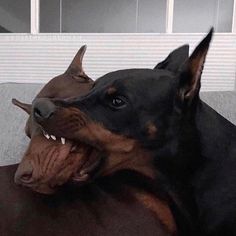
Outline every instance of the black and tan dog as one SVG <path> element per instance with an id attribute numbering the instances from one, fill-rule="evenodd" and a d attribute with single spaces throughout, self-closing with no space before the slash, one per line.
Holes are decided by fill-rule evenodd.
<path id="1" fill-rule="evenodd" d="M 230 123 L 199 99 L 200 82 L 202 70 L 212 36 L 212 29 L 188 58 L 188 46 L 184 46 L 171 53 L 166 60 L 158 64 L 154 70 L 146 69 L 132 69 L 113 72 L 106 75 L 96 81 L 91 91 L 86 95 L 73 100 L 51 100 L 39 99 L 34 102 L 34 118 L 41 126 L 44 132 L 76 142 L 83 142 L 95 149 L 105 153 L 106 157 L 99 161 L 99 166 L 91 168 L 87 175 L 95 177 L 121 175 L 126 183 L 136 188 L 143 180 L 147 189 L 154 194 L 157 186 L 166 197 L 175 194 L 180 201 L 185 203 L 185 208 L 194 215 L 196 213 L 201 231 L 200 235 L 236 235 L 236 142 L 236 127 Z M 168 204 L 177 205 L 176 201 Z"/>

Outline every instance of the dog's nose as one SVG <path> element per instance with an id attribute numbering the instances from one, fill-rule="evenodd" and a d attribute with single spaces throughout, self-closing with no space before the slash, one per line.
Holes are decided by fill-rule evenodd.
<path id="1" fill-rule="evenodd" d="M 46 120 L 50 118 L 54 113 L 56 109 L 56 107 L 53 102 L 46 98 L 37 98 L 33 103 L 33 114 L 36 121 L 41 122 Z"/>
<path id="2" fill-rule="evenodd" d="M 30 184 L 33 180 L 32 176 L 33 172 L 33 168 L 29 161 L 24 161 L 24 162 L 20 164 L 15 174 L 15 175 L 14 179 L 16 184 L 26 185 Z"/>

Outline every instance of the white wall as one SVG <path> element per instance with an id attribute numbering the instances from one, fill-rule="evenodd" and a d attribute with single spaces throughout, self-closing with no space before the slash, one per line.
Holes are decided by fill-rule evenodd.
<path id="1" fill-rule="evenodd" d="M 0 82 L 32 82 L 45 83 L 53 77 L 61 73 L 65 70 L 80 46 L 87 43 L 88 47 L 85 57 L 84 64 L 85 71 L 94 79 L 104 74 L 114 70 L 129 68 L 153 68 L 157 63 L 165 58 L 170 51 L 183 44 L 190 43 L 191 52 L 205 34 L 70 34 L 62 35 L 58 34 L 28 35 L 15 35 L 7 34 L 0 37 Z M 235 87 L 236 63 L 236 34 L 215 34 L 207 59 L 205 69 L 203 75 L 203 90 L 233 90 Z"/>

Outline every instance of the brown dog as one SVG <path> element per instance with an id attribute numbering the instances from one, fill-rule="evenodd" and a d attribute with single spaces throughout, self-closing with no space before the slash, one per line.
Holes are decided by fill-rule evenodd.
<path id="1" fill-rule="evenodd" d="M 26 134 L 31 138 L 29 146 L 15 174 L 15 183 L 26 185 L 37 191 L 43 193 L 53 193 L 56 186 L 60 186 L 73 176 L 77 181 L 86 179 L 86 164 L 84 167 L 82 172 L 81 172 L 85 157 L 91 154 L 91 148 L 88 148 L 84 145 L 75 145 L 69 141 L 62 138 L 61 140 L 55 140 L 55 137 L 43 134 L 40 127 L 34 120 L 31 114 L 31 104 L 26 104 L 14 99 L 11 102 L 21 108 L 29 114 L 25 129 Z M 86 46 L 81 47 L 68 68 L 65 73 L 54 78 L 50 82 L 46 84 L 36 97 L 37 98 L 67 98 L 86 94 L 93 84 L 93 80 L 86 75 L 82 67 L 82 60 L 86 50 Z M 76 173 L 77 169 L 80 169 L 80 171 L 83 175 Z M 94 152 L 91 156 L 92 159 L 95 154 Z"/>

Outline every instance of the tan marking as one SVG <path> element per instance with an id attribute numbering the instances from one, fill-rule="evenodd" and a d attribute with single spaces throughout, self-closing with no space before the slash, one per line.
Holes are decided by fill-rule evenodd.
<path id="1" fill-rule="evenodd" d="M 98 149 L 106 154 L 106 161 L 103 166 L 101 174 L 106 175 L 114 173 L 116 171 L 123 169 L 129 169 L 134 170 L 142 174 L 151 178 L 155 178 L 155 171 L 152 164 L 152 158 L 149 152 L 143 149 L 139 143 L 135 140 L 121 135 L 115 134 L 111 132 L 105 128 L 100 124 L 93 122 L 88 122 L 85 127 L 81 128 L 76 134 L 82 139 L 80 140 L 85 140 L 92 145 L 97 147 Z"/>
<path id="2" fill-rule="evenodd" d="M 90 145 L 94 147 L 105 154 L 104 156 L 106 157 L 105 162 L 101 170 L 101 175 L 106 175 L 114 173 L 116 171 L 123 169 L 131 169 L 136 171 L 151 178 L 155 177 L 155 172 L 154 168 L 152 164 L 152 158 L 150 154 L 147 150 L 144 150 L 137 140 L 127 137 L 123 135 L 116 134 L 112 132 L 107 129 L 101 124 L 90 120 L 85 113 L 76 108 L 61 108 L 54 116 L 53 121 L 47 123 L 47 126 L 51 129 L 47 132 L 53 133 L 57 136 L 64 136 L 69 139 L 78 141 L 83 140 L 83 142 Z"/>
<path id="3" fill-rule="evenodd" d="M 181 99 L 188 98 L 192 99 L 195 95 L 197 91 L 198 92 L 200 84 L 199 83 L 200 78 L 203 70 L 205 60 L 207 53 L 207 51 L 203 51 L 205 52 L 201 52 L 196 55 L 196 57 L 190 57 L 188 66 L 192 76 L 193 77 L 189 86 L 189 89 L 181 96 L 185 96 Z"/>
<path id="4" fill-rule="evenodd" d="M 117 91 L 115 87 L 109 87 L 107 91 L 108 96 L 109 95 L 112 95 L 113 94 Z"/>
<path id="5" fill-rule="evenodd" d="M 163 201 L 162 201 L 150 193 L 138 192 L 139 193 L 135 193 L 135 196 L 138 201 L 142 203 L 145 207 L 149 209 L 156 215 L 163 225 L 171 234 L 172 235 L 176 235 L 177 229 L 177 227 L 174 218 L 170 209 L 168 205 Z"/>
<path id="6" fill-rule="evenodd" d="M 146 124 L 148 137 L 152 139 L 155 138 L 157 131 L 157 127 L 151 122 L 149 122 Z"/>
<path id="7" fill-rule="evenodd" d="M 100 174 L 105 176 L 113 173 L 119 170 L 126 169 L 134 170 L 141 174 L 142 174 L 151 178 L 155 178 L 155 171 L 152 164 L 152 157 L 148 151 L 144 150 L 140 144 L 135 140 L 124 136 L 112 133 L 100 124 L 94 122 L 88 121 L 85 126 L 80 128 L 76 133 L 77 138 L 84 140 L 96 146 L 97 148 L 106 153 L 106 162 L 103 166 Z M 177 231 L 175 222 L 172 214 L 167 204 L 164 202 L 156 198 L 154 195 L 145 193 L 135 193 L 135 197 L 147 208 L 157 215 L 158 218 L 171 234 L 175 236 L 176 230 Z M 151 123 L 149 126 L 152 132 L 156 131 L 156 127 Z"/>

